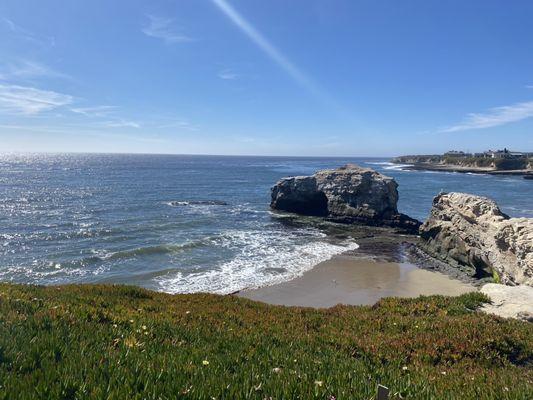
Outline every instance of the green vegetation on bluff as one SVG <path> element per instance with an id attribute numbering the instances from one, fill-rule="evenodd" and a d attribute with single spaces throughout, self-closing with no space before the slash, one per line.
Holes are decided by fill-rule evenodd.
<path id="1" fill-rule="evenodd" d="M 270 306 L 235 297 L 202 294 L 173 296 L 125 286 L 79 286 L 41 287 L 0 284 L 0 399 L 334 399 L 372 399 L 378 382 L 390 387 L 393 398 L 428 399 L 518 399 L 533 398 L 533 324 L 510 320 L 504 320 L 473 312 L 485 299 L 481 294 L 473 293 L 454 298 L 436 296 L 413 299 L 386 299 L 371 307 L 339 306 L 326 310 Z"/>

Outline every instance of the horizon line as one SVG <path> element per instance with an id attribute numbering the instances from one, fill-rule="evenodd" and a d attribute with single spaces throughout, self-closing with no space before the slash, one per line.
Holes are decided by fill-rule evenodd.
<path id="1" fill-rule="evenodd" d="M 197 153 L 169 153 L 151 152 L 147 153 L 143 152 L 118 152 L 78 151 L 0 151 L 0 155 L 35 154 L 52 155 L 65 154 L 88 155 L 152 155 L 175 156 L 190 156 L 213 157 L 250 157 L 289 158 L 287 157 L 296 158 L 386 158 L 397 157 L 397 155 L 327 155 L 278 155 L 266 154 L 262 155 L 254 154 L 219 154 Z"/>

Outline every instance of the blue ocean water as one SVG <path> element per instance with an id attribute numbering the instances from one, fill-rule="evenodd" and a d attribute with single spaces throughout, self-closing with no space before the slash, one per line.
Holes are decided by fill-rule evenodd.
<path id="1" fill-rule="evenodd" d="M 400 211 L 422 220 L 428 215 L 433 196 L 442 191 L 462 191 L 492 197 L 511 216 L 533 217 L 533 182 L 521 178 L 436 172 L 406 171 L 382 158 L 315 158 L 152 155 L 27 154 L 0 156 L 0 281 L 47 284 L 91 282 L 112 282 L 134 284 L 169 292 L 208 291 L 222 293 L 279 282 L 297 276 L 335 254 L 358 247 L 353 241 L 332 238 L 318 228 L 291 225 L 269 210 L 270 187 L 283 176 L 310 174 L 320 169 L 337 167 L 349 162 L 370 167 L 395 178 L 399 184 Z"/>

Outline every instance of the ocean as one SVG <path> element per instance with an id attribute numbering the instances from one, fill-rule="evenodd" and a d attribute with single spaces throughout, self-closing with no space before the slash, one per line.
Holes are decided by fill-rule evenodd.
<path id="1" fill-rule="evenodd" d="M 270 187 L 281 177 L 311 174 L 320 169 L 337 167 L 350 162 L 369 167 L 395 178 L 399 185 L 399 211 L 421 220 L 427 217 L 434 196 L 441 191 L 460 191 L 487 196 L 497 201 L 505 213 L 518 217 L 533 217 L 533 182 L 518 177 L 403 170 L 401 165 L 392 165 L 387 158 L 329 158 L 154 155 L 68 154 L 0 155 L 0 281 L 43 284 L 88 283 L 124 283 L 172 293 L 208 292 L 225 293 L 282 282 L 298 276 L 315 265 L 345 251 L 358 249 L 354 239 L 330 235 L 317 224 L 289 224 L 286 216 L 269 211 Z"/>

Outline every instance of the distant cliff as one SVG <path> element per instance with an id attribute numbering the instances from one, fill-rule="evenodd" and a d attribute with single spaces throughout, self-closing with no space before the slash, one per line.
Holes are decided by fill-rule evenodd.
<path id="1" fill-rule="evenodd" d="M 402 164 L 412 164 L 421 166 L 436 167 L 440 169 L 446 169 L 446 167 L 452 167 L 479 169 L 499 171 L 518 170 L 533 170 L 533 159 L 529 158 L 499 158 L 469 157 L 460 157 L 437 155 L 407 155 L 393 158 L 390 162 Z"/>

